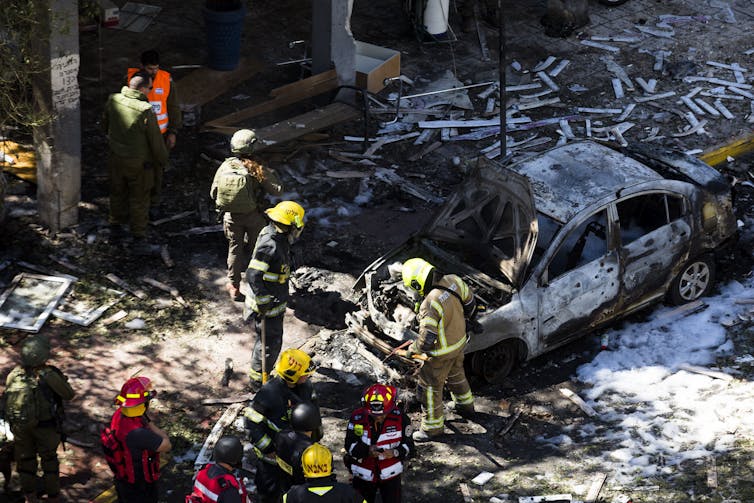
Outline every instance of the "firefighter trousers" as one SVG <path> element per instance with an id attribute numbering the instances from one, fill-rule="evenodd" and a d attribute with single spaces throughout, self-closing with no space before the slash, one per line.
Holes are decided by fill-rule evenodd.
<path id="1" fill-rule="evenodd" d="M 266 341 L 265 356 L 265 371 L 269 374 L 274 367 L 281 349 L 283 336 L 283 321 L 284 313 L 278 316 L 263 318 L 263 315 L 255 313 L 252 318 L 255 327 L 256 337 L 253 348 L 250 375 L 259 374 L 259 380 L 261 380 L 262 364 L 262 350 L 261 346 L 262 332 L 262 319 L 265 319 L 265 337 Z"/>
<path id="2" fill-rule="evenodd" d="M 418 376 L 417 395 L 421 404 L 422 412 L 421 429 L 431 434 L 438 434 L 444 431 L 444 407 L 442 398 L 443 389 L 446 384 L 455 403 L 460 406 L 473 407 L 473 396 L 465 374 L 463 363 L 464 359 L 463 348 L 448 355 L 431 357 L 422 367 Z"/>

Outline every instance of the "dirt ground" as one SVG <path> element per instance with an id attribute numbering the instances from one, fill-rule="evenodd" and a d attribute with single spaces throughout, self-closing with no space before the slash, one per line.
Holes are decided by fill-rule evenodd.
<path id="1" fill-rule="evenodd" d="M 107 243 L 106 223 L 108 200 L 104 137 L 98 123 L 107 94 L 118 91 L 126 68 L 134 64 L 142 50 L 159 47 L 164 67 L 204 64 L 206 53 L 199 1 L 157 0 L 162 11 L 151 27 L 141 34 L 115 30 L 81 32 L 82 69 L 83 179 L 80 226 L 54 237 L 37 221 L 33 187 L 13 180 L 7 202 L 10 215 L 0 236 L 0 260 L 15 261 L 0 273 L 3 286 L 22 270 L 19 261 L 78 276 L 83 286 L 111 286 L 103 276 L 112 272 L 149 293 L 145 300 L 128 295 L 105 315 L 124 309 L 129 316 L 107 327 L 99 321 L 85 329 L 51 317 L 41 331 L 55 341 L 54 362 L 68 375 L 78 395 L 68 409 L 68 431 L 77 444 L 60 453 L 66 501 L 89 501 L 111 485 L 110 474 L 96 445 L 98 430 L 112 413 L 112 400 L 123 381 L 136 372 L 151 378 L 159 390 L 153 418 L 168 430 L 174 443 L 173 459 L 164 470 L 163 501 L 179 502 L 190 487 L 194 455 L 224 408 L 199 405 L 204 398 L 244 394 L 253 337 L 241 320 L 242 305 L 229 301 L 224 289 L 226 241 L 220 232 L 196 236 L 170 235 L 203 224 L 195 216 L 153 227 L 153 240 L 168 245 L 175 267 L 167 268 L 159 258 L 137 257 Z M 308 345 L 323 365 L 316 378 L 326 418 L 325 444 L 337 452 L 342 445 L 347 417 L 358 404 L 360 390 L 379 377 L 345 329 L 344 314 L 358 307 L 350 300 L 350 286 L 364 267 L 420 229 L 437 207 L 371 175 L 368 181 L 329 177 L 327 169 L 375 171 L 369 166 L 345 165 L 328 156 L 328 148 L 359 153 L 361 144 L 342 142 L 343 134 L 362 134 L 360 121 L 333 127 L 323 145 L 294 143 L 264 154 L 263 160 L 280 172 L 289 193 L 308 208 L 307 227 L 295 250 L 294 300 L 285 318 L 285 346 Z M 532 442 L 539 435 L 551 435 L 582 420 L 581 411 L 556 392 L 599 348 L 598 337 L 591 336 L 531 362 L 499 387 L 472 382 L 481 417 L 472 423 L 449 414 L 447 442 L 422 445 L 404 475 L 405 501 L 464 501 L 458 488 L 485 469 L 497 475 L 483 487 L 470 486 L 476 502 L 501 493 L 520 495 L 568 493 L 594 475 L 585 468 L 589 453 L 561 451 Z M 590 2 L 591 23 L 568 38 L 547 38 L 539 21 L 545 1 L 517 1 L 507 14 L 507 59 L 530 69 L 551 55 L 572 61 L 560 80 L 561 105 L 541 117 L 564 115 L 575 106 L 606 107 L 616 102 L 601 51 L 579 44 L 592 35 L 619 35 L 638 25 L 654 25 L 658 15 L 710 17 L 705 23 L 694 19 L 676 25 L 673 39 L 645 38 L 640 47 L 650 51 L 671 48 L 673 63 L 701 66 L 707 61 L 751 63 L 741 52 L 754 46 L 754 4 L 745 0 L 730 1 L 735 23 L 717 1 L 632 0 L 614 9 Z M 465 84 L 497 80 L 497 30 L 484 24 L 492 60 L 482 62 L 476 34 L 462 34 L 457 14 L 450 17 L 459 41 L 439 44 L 420 44 L 396 0 L 356 1 L 351 26 L 357 39 L 402 51 L 402 72 L 422 85 L 450 70 Z M 300 47 L 289 49 L 289 41 L 309 38 L 309 3 L 260 0 L 253 2 L 246 22 L 243 53 L 266 64 L 260 73 L 201 108 L 202 119 L 210 120 L 264 99 L 270 89 L 299 78 L 296 65 L 277 67 L 275 63 L 300 57 Z M 197 209 L 199 199 L 206 199 L 215 165 L 201 154 L 221 159 L 227 147 L 227 138 L 184 127 L 167 173 L 163 210 L 166 216 Z M 420 148 L 404 141 L 381 148 L 379 166 L 393 169 L 406 180 L 440 197 L 448 195 L 491 139 L 448 143 L 418 161 L 405 160 Z M 750 130 L 745 108 L 737 107 L 735 120 L 710 120 L 706 135 L 670 136 L 685 124 L 671 103 L 637 108 L 628 141 L 638 141 L 659 124 L 667 138 L 662 143 L 686 150 L 707 148 Z M 722 501 L 721 493 L 703 493 L 697 466 L 688 466 L 689 478 L 651 494 L 634 494 L 634 501 L 688 501 L 689 489 L 703 501 Z M 654 59 L 633 47 L 614 57 L 631 75 L 658 78 L 664 90 L 688 91 L 689 85 L 669 74 L 651 71 Z M 751 242 L 742 241 L 732 262 L 721 264 L 718 276 L 721 283 L 750 274 L 752 267 Z M 730 488 L 744 486 L 754 475 L 746 459 L 752 451 L 744 446 L 717 465 L 730 468 Z M 0 377 L 10 372 L 25 332 L 0 331 Z M 250 120 L 245 126 L 262 126 L 324 104 L 313 100 Z M 737 183 L 736 213 L 744 221 L 754 218 L 752 187 Z M 732 181 L 752 181 L 749 162 L 738 158 L 722 169 Z M 169 294 L 139 282 L 145 275 L 177 288 L 187 305 L 172 301 Z M 418 411 L 410 396 L 411 369 L 397 366 L 413 418 L 418 423 Z M 742 351 L 750 351 L 751 327 L 743 324 L 730 331 Z M 479 117 L 486 101 L 469 92 L 475 108 L 467 117 Z M 234 372 L 227 388 L 220 385 L 228 360 L 233 362 Z M 126 322 L 144 319 L 145 329 L 127 329 Z M 53 260 L 63 258 L 81 270 L 69 271 Z M 608 482 L 604 502 L 619 494 Z M 176 69 L 173 76 L 178 82 L 192 70 Z M 522 413 L 509 431 L 502 433 L 517 411 Z M 0 500 L 17 501 L 18 493 L 0 495 Z M 588 92 L 572 91 L 573 83 L 589 87 Z M 511 77 L 525 82 L 527 75 L 512 73 Z M 730 495 L 750 502 L 740 490 Z M 340 464 L 338 475 L 344 481 L 347 474 Z M 555 127 L 545 133 L 555 141 Z"/>

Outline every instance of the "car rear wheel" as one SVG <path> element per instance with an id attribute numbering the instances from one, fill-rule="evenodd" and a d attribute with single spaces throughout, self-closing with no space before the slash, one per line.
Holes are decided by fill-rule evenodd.
<path id="1" fill-rule="evenodd" d="M 472 361 L 472 368 L 475 374 L 479 375 L 486 381 L 491 384 L 499 384 L 503 382 L 504 378 L 508 376 L 512 370 L 518 357 L 518 352 L 516 342 L 508 340 L 499 343 L 491 347 L 473 354 Z"/>
<path id="2" fill-rule="evenodd" d="M 672 304 L 679 305 L 694 301 L 707 294 L 712 288 L 714 281 L 715 266 L 713 258 L 709 255 L 704 255 L 691 260 L 684 265 L 680 272 L 673 281 L 669 293 L 669 299 Z"/>

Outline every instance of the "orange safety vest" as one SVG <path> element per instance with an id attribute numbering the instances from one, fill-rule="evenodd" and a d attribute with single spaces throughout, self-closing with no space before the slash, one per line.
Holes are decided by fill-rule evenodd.
<path id="1" fill-rule="evenodd" d="M 167 100 L 170 92 L 171 84 L 171 80 L 170 73 L 164 70 L 158 70 L 153 80 L 152 89 L 147 96 L 150 103 L 157 117 L 159 127 L 162 134 L 166 134 L 169 123 L 167 105 Z M 135 73 L 142 70 L 138 68 L 129 68 L 127 75 L 127 84 Z"/>

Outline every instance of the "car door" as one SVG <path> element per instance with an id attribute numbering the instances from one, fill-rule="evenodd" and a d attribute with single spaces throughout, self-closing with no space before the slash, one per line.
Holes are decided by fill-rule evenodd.
<path id="1" fill-rule="evenodd" d="M 618 252 L 615 246 L 609 211 L 606 207 L 593 213 L 576 225 L 565 227 L 553 244 L 554 253 L 548 252 L 549 260 L 540 278 L 538 286 L 538 312 L 540 340 L 548 347 L 559 345 L 610 319 L 617 305 L 620 287 Z"/>
<path id="2" fill-rule="evenodd" d="M 672 270 L 674 265 L 687 259 L 692 233 L 691 220 L 688 201 L 680 194 L 668 192 L 651 192 L 632 195 L 616 202 L 620 233 L 620 252 L 623 266 L 622 277 L 622 310 L 631 310 L 641 306 L 664 294 L 664 287 L 671 278 Z"/>

